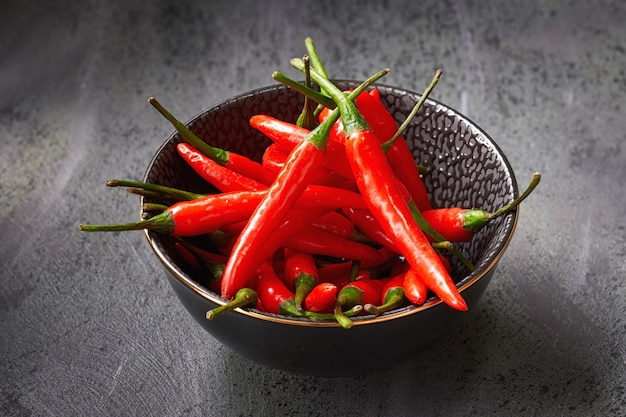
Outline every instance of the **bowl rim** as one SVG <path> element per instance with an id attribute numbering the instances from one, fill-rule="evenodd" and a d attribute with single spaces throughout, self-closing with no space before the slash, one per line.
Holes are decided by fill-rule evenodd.
<path id="1" fill-rule="evenodd" d="M 174 277 L 187 288 L 205 299 L 218 305 L 225 305 L 228 301 L 194 280 L 164 254 L 156 242 L 156 233 L 145 229 L 144 235 L 153 251 L 161 263 L 168 271 Z M 342 328 L 338 322 L 331 320 L 319 320 L 307 318 L 293 317 L 260 311 L 253 308 L 236 308 L 231 313 L 240 314 L 253 318 L 281 324 L 309 327 L 333 327 Z M 518 223 L 520 210 L 518 208 L 502 217 L 513 217 L 506 238 L 498 251 L 489 262 L 479 272 L 475 271 L 465 276 L 457 282 L 457 288 L 461 294 L 479 281 L 493 269 L 503 256 L 511 241 Z M 433 308 L 444 303 L 438 297 L 432 296 L 423 305 L 410 305 L 386 312 L 380 315 L 364 315 L 351 318 L 355 326 L 379 323 L 414 315 Z M 424 103 L 451 112 L 485 137 L 489 143 L 498 153 L 511 176 L 514 198 L 520 194 L 516 178 L 510 162 L 500 147 L 490 135 L 471 119 L 455 109 L 435 99 L 427 98 Z M 235 100 L 240 100 L 260 93 L 290 88 L 281 84 L 275 84 L 257 88 L 231 97 L 204 109 L 187 120 L 183 124 L 187 126 L 196 121 L 210 110 L 224 106 Z M 151 159 L 143 175 L 143 181 L 147 180 L 148 175 L 162 152 L 179 133 L 174 130 L 161 144 Z M 395 91 L 419 97 L 422 94 L 407 89 L 382 83 L 376 83 L 370 87 L 381 87 Z M 334 83 L 360 83 L 355 80 L 333 79 Z M 139 206 L 140 216 L 144 198 L 142 195 Z"/>

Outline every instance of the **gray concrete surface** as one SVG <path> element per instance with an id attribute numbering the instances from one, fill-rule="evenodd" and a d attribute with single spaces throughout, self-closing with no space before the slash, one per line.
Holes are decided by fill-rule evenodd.
<path id="1" fill-rule="evenodd" d="M 5 416 L 477 416 L 626 416 L 626 397 L 626 167 L 626 29 L 626 6 L 620 1 L 547 1 L 543 0 L 326 2 L 264 1 L 7 1 L 0 14 L 0 413 Z M 361 78 L 385 66 L 393 69 L 384 82 L 421 91 L 439 67 L 445 72 L 432 96 L 465 113 L 495 138 L 509 158 L 522 186 L 536 169 L 543 173 L 543 182 L 523 207 L 515 237 L 478 309 L 452 333 L 406 363 L 362 377 L 326 379 L 299 376 L 263 368 L 229 351 L 203 331 L 187 314 L 168 285 L 142 234 L 80 234 L 78 222 L 136 219 L 137 199 L 103 184 L 108 177 L 140 179 L 151 155 L 172 129 L 145 101 L 153 95 L 183 120 L 239 92 L 274 83 L 269 76 L 275 69 L 290 73 L 288 58 L 304 54 L 304 37 L 312 35 L 333 78 Z"/>

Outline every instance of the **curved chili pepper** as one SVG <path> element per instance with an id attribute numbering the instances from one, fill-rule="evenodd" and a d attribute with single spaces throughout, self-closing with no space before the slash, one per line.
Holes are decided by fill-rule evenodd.
<path id="1" fill-rule="evenodd" d="M 378 243 L 398 253 L 399 251 L 394 242 L 384 230 L 374 215 L 368 209 L 360 209 L 349 207 L 351 208 L 343 208 L 342 211 L 354 224 L 357 228 L 367 236 Z"/>
<path id="2" fill-rule="evenodd" d="M 284 273 L 286 281 L 292 283 L 295 290 L 295 299 L 296 307 L 300 312 L 302 309 L 302 304 L 305 298 L 318 283 L 318 276 L 317 267 L 314 259 L 311 254 L 298 251 L 288 250 L 285 253 Z"/>
<path id="3" fill-rule="evenodd" d="M 426 210 L 432 208 L 428 194 L 416 165 L 414 157 L 403 136 L 401 134 L 385 152 L 393 171 L 401 182 L 407 187 L 413 199 L 420 210 Z M 355 101 L 358 109 L 372 130 L 377 139 L 382 143 L 386 142 L 394 136 L 398 129 L 398 127 L 394 118 L 381 101 L 370 94 L 360 94 Z"/>
<path id="4" fill-rule="evenodd" d="M 340 110 L 346 138 L 346 152 L 357 182 L 358 187 L 369 206 L 370 211 L 377 217 L 383 228 L 394 240 L 401 253 L 424 280 L 430 289 L 448 305 L 458 310 L 467 311 L 467 305 L 449 274 L 414 219 L 408 206 L 397 186 L 393 181 L 394 174 L 390 166 L 379 142 L 353 103 L 349 102 L 336 86 L 312 70 L 311 75 L 315 81 L 329 92 Z M 295 67 L 302 67 L 296 60 L 291 60 Z"/>
<path id="5" fill-rule="evenodd" d="M 354 224 L 346 217 L 335 211 L 329 213 L 312 222 L 311 227 L 349 239 L 353 238 L 356 233 Z"/>
<path id="6" fill-rule="evenodd" d="M 442 208 L 429 210 L 422 212 L 424 219 L 438 232 L 447 240 L 453 242 L 459 242 L 471 240 L 472 236 L 494 219 L 515 209 L 534 189 L 539 183 L 542 175 L 536 171 L 533 175 L 530 183 L 526 190 L 516 199 L 492 213 L 482 210 L 455 208 Z"/>
<path id="7" fill-rule="evenodd" d="M 380 252 L 371 246 L 311 227 L 308 227 L 295 234 L 285 241 L 284 246 L 301 251 L 310 253 L 316 255 L 322 255 L 340 259 L 342 258 L 359 260 L 370 263 L 377 263 L 382 261 Z"/>
<path id="8" fill-rule="evenodd" d="M 216 162 L 188 144 L 186 143 L 181 143 L 177 145 L 177 150 L 179 154 L 191 167 L 198 174 L 205 180 L 222 192 L 236 191 L 243 190 L 256 191 L 266 189 L 266 185 L 259 182 L 234 171 Z"/>
<path id="9" fill-rule="evenodd" d="M 304 301 L 304 308 L 308 311 L 319 313 L 332 313 L 335 305 L 338 289 L 336 285 L 327 282 L 323 282 L 316 285 L 306 297 Z"/>
<path id="10" fill-rule="evenodd" d="M 285 149 L 277 143 L 273 143 L 267 147 L 262 157 L 262 163 L 267 169 L 275 173 L 279 172 L 283 168 L 284 164 L 288 157 L 289 151 Z M 347 181 L 345 178 L 334 171 L 322 167 L 322 168 L 317 171 L 311 181 L 312 184 L 323 184 L 336 187 L 336 188 L 355 189 L 354 182 L 352 181 Z"/>
<path id="11" fill-rule="evenodd" d="M 178 120 L 157 101 L 154 97 L 150 97 L 148 101 L 174 126 L 183 140 L 217 163 L 233 171 L 266 185 L 270 185 L 274 181 L 275 175 L 266 169 L 259 163 L 243 155 L 234 152 L 211 146 L 197 136 L 186 126 Z"/>
<path id="12" fill-rule="evenodd" d="M 251 127 L 255 128 L 277 144 L 286 149 L 292 149 L 303 140 L 310 131 L 294 124 L 266 115 L 259 114 L 251 117 L 250 122 Z M 337 173 L 346 179 L 354 181 L 354 177 L 349 167 L 343 146 L 336 142 L 330 140 L 327 144 L 326 153 L 322 166 Z"/>
<path id="13" fill-rule="evenodd" d="M 428 289 L 427 285 L 424 280 L 414 268 L 409 268 L 406 272 L 404 276 L 404 289 L 405 295 L 410 302 L 417 305 L 421 305 L 425 302 L 427 297 Z"/>

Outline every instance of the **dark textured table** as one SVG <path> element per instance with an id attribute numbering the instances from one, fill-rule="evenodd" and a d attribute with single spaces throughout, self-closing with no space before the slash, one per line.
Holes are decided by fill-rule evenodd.
<path id="1" fill-rule="evenodd" d="M 482 416 L 626 416 L 626 399 L 626 107 L 626 6 L 620 1 L 382 1 L 378 2 L 212 1 L 7 1 L 0 11 L 0 335 L 0 414 L 4 416 L 269 416 L 278 415 L 407 416 L 411 415 Z M 236 355 L 205 333 L 187 314 L 169 286 L 142 233 L 81 234 L 77 223 L 137 219 L 137 198 L 103 185 L 106 178 L 140 179 L 149 159 L 172 128 L 145 100 L 153 95 L 183 120 L 240 92 L 273 83 L 269 75 L 276 69 L 293 75 L 287 59 L 305 54 L 304 37 L 312 36 L 334 78 L 362 78 L 385 66 L 392 68 L 384 83 L 421 91 L 439 67 L 445 72 L 432 96 L 461 111 L 482 126 L 506 152 L 522 186 L 536 170 L 543 172 L 543 182 L 524 206 L 514 238 L 480 304 L 457 329 L 405 363 L 362 377 L 329 379 L 300 376 L 265 368 Z"/>

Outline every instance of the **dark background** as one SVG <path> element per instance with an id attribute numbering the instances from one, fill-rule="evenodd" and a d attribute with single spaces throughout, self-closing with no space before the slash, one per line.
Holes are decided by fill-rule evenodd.
<path id="1" fill-rule="evenodd" d="M 383 1 L 373 2 L 337 1 L 77 1 L 3 1 L 0 16 L 0 412 L 4 416 L 223 416 L 301 415 L 306 416 L 474 416 L 626 416 L 626 237 L 625 180 L 626 6 L 620 1 Z M 137 200 L 124 192 L 103 186 L 106 178 L 141 179 L 150 157 L 173 129 L 145 100 L 154 95 L 183 121 L 235 94 L 273 83 L 269 75 L 277 69 L 293 76 L 287 59 L 304 55 L 304 38 L 312 36 L 332 77 L 360 79 L 385 66 L 393 69 L 384 82 L 421 92 L 438 67 L 445 72 L 432 96 L 467 115 L 493 136 L 507 155 L 522 187 L 536 170 L 543 173 L 542 184 L 523 205 L 516 234 L 478 308 L 454 331 L 404 364 L 361 377 L 329 379 L 292 375 L 260 366 L 229 351 L 201 329 L 180 305 L 141 233 L 80 234 L 77 223 L 136 220 Z"/>

